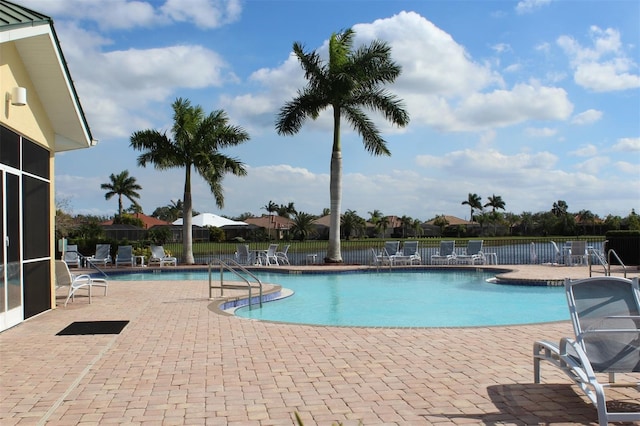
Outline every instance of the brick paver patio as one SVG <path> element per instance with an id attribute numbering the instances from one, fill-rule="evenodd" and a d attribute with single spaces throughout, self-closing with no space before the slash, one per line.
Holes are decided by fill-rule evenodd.
<path id="1" fill-rule="evenodd" d="M 82 296 L 63 309 L 64 296 L 58 299 L 59 307 L 0 334 L 0 425 L 146 424 L 151 425 L 293 425 L 296 411 L 307 425 L 341 423 L 345 425 L 483 424 L 525 425 L 550 424 L 597 424 L 596 410 L 564 376 L 550 365 L 543 365 L 543 384 L 534 384 L 531 358 L 533 341 L 542 338 L 555 340 L 572 333 L 570 322 L 506 327 L 412 329 L 331 327 L 278 324 L 214 314 L 206 282 L 133 282 L 111 281 L 106 298 L 96 289 L 92 305 Z M 123 320 L 131 321 L 119 335 L 56 336 L 58 332 L 74 321 Z M 614 392 L 627 403 L 638 404 L 638 391 Z M 557 268 L 559 273 L 585 274 L 577 268 Z M 524 268 L 520 275 L 541 273 L 533 269 Z"/>

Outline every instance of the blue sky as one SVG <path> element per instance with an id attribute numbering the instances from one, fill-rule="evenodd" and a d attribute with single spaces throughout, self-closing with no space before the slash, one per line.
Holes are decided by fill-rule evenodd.
<path id="1" fill-rule="evenodd" d="M 404 130 L 390 127 L 375 112 L 370 114 L 383 131 L 392 157 L 370 157 L 356 134 L 343 126 L 343 206 L 368 219 L 370 210 L 427 220 L 441 213 L 468 218 L 469 208 L 461 204 L 470 192 L 479 194 L 484 204 L 489 196 L 500 195 L 510 213 L 549 211 L 556 200 L 566 200 L 571 213 L 586 209 L 598 214 L 627 216 L 632 208 L 640 212 L 640 3 L 636 1 L 563 1 L 541 0 L 505 1 L 248 0 L 244 1 L 200 0 L 135 1 L 121 0 L 22 0 L 21 4 L 51 16 L 93 134 L 100 144 L 93 148 L 56 156 L 56 200 L 65 200 L 73 213 L 111 215 L 117 210 L 117 199 L 106 201 L 100 186 L 110 174 L 128 170 L 142 187 L 140 203 L 147 214 L 183 196 L 184 170 L 162 171 L 136 166 L 137 153 L 128 146 L 133 131 L 148 129 L 168 130 L 171 125 L 171 103 L 178 97 L 188 98 L 207 112 L 223 108 L 233 123 L 248 130 L 252 140 L 225 153 L 244 161 L 249 176 L 224 178 L 225 208 L 219 211 L 206 185 L 199 177 L 193 180 L 194 209 L 232 217 L 247 212 L 260 216 L 269 200 L 281 205 L 293 202 L 298 210 L 318 215 L 329 203 L 329 168 L 332 128 L 329 111 L 306 123 L 299 135 L 278 137 L 273 126 L 280 107 L 306 84 L 300 67 L 290 50 L 295 40 L 324 55 L 330 33 L 353 27 L 357 45 L 381 38 L 391 46 L 393 59 L 403 67 L 403 73 L 389 89 L 403 99 L 412 121 Z"/>

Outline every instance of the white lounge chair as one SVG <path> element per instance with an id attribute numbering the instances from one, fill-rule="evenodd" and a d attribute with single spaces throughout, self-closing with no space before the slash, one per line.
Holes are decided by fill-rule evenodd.
<path id="1" fill-rule="evenodd" d="M 456 259 L 455 246 L 455 241 L 451 240 L 452 241 L 441 241 L 439 250 L 435 254 L 431 256 L 431 264 L 450 264 L 455 263 Z"/>
<path id="2" fill-rule="evenodd" d="M 238 244 L 236 248 L 235 257 L 236 262 L 242 265 L 254 265 L 256 261 L 254 258 L 254 253 L 249 250 L 249 245 L 245 244 Z"/>
<path id="3" fill-rule="evenodd" d="M 87 258 L 88 262 L 95 265 L 102 264 L 103 267 L 111 263 L 111 257 L 110 252 L 111 248 L 110 244 L 96 244 L 96 251 L 94 255 Z"/>
<path id="4" fill-rule="evenodd" d="M 398 241 L 386 241 L 384 246 L 384 250 L 388 256 L 393 256 L 402 254 L 400 251 L 400 242 Z"/>
<path id="5" fill-rule="evenodd" d="M 78 249 L 77 245 L 66 245 L 66 251 L 64 252 L 63 259 L 68 266 L 73 266 L 78 267 L 82 266 L 81 263 L 81 258 Z"/>
<path id="6" fill-rule="evenodd" d="M 260 263 L 267 266 L 274 265 L 279 265 L 277 256 L 276 255 L 278 244 L 270 244 L 267 250 L 259 253 L 259 257 Z"/>
<path id="7" fill-rule="evenodd" d="M 535 342 L 533 347 L 534 381 L 540 383 L 541 375 L 540 367 L 541 361 L 547 361 L 564 371 L 581 389 L 597 408 L 599 425 L 604 426 L 611 422 L 625 422 L 640 421 L 640 411 L 612 412 L 608 410 L 605 389 L 612 387 L 623 387 L 636 388 L 640 387 L 640 382 L 626 383 L 615 382 L 615 373 L 640 373 L 640 290 L 637 277 L 632 280 L 611 276 L 588 278 L 574 281 L 566 280 L 565 287 L 569 310 L 574 330 L 575 338 L 563 337 L 558 344 L 544 340 Z M 608 374 L 609 381 L 601 381 L 603 373 Z"/>
<path id="8" fill-rule="evenodd" d="M 66 299 L 64 305 L 66 308 L 69 299 L 74 300 L 77 291 L 83 289 L 87 289 L 88 293 L 89 303 L 91 303 L 92 291 L 92 286 L 104 287 L 104 295 L 107 296 L 108 283 L 105 279 L 99 278 L 94 278 L 87 274 L 84 274 L 76 276 L 71 273 L 66 263 L 62 260 L 55 260 L 56 288 L 65 286 L 69 286 L 69 291 Z"/>
<path id="9" fill-rule="evenodd" d="M 290 263 L 288 257 L 288 251 L 290 247 L 290 245 L 285 245 L 284 249 L 281 251 L 277 251 L 275 254 L 278 261 L 278 264 L 283 265 L 289 265 Z"/>
<path id="10" fill-rule="evenodd" d="M 475 265 L 473 264 L 485 264 L 486 260 L 483 251 L 482 253 L 483 244 L 483 240 L 469 240 L 466 248 L 463 254 L 456 255 L 456 263 Z"/>
<path id="11" fill-rule="evenodd" d="M 119 246 L 116 255 L 115 266 L 117 267 L 125 265 L 129 265 L 133 267 L 135 263 L 133 252 L 133 248 L 130 244 L 125 246 Z"/>
<path id="12" fill-rule="evenodd" d="M 559 249 L 557 244 L 553 241 L 551 241 L 553 252 L 553 262 L 551 262 L 555 265 L 558 265 L 562 263 L 562 254 Z"/>
<path id="13" fill-rule="evenodd" d="M 411 265 L 416 264 L 421 264 L 421 257 L 418 250 L 418 241 L 407 241 L 403 243 L 401 252 L 398 254 L 390 256 L 394 265 L 407 264 Z"/>
<path id="14" fill-rule="evenodd" d="M 163 267 L 167 265 L 177 266 L 177 258 L 167 255 L 163 247 L 164 246 L 152 245 L 150 247 L 151 252 L 151 256 L 148 262 L 149 266 L 156 265 Z"/>
<path id="15" fill-rule="evenodd" d="M 378 252 L 373 248 L 371 248 L 372 258 L 372 266 L 380 267 L 381 266 L 390 265 L 391 263 L 391 259 L 386 253 L 383 248 L 383 252 Z"/>

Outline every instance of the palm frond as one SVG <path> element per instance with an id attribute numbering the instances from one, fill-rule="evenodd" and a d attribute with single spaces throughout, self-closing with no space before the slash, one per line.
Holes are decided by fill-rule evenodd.
<path id="1" fill-rule="evenodd" d="M 376 126 L 367 116 L 363 111 L 357 108 L 349 106 L 345 106 L 342 110 L 343 115 L 362 138 L 366 151 L 375 156 L 384 155 L 389 156 L 392 154 L 387 147 L 385 142 Z"/>

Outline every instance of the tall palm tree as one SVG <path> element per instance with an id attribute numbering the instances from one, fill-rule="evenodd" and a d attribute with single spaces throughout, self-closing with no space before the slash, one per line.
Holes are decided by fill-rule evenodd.
<path id="1" fill-rule="evenodd" d="M 402 227 L 402 234 L 403 238 L 406 237 L 406 230 L 410 228 L 412 226 L 413 220 L 411 217 L 404 215 L 400 218 L 400 220 Z"/>
<path id="2" fill-rule="evenodd" d="M 266 205 L 262 207 L 265 210 L 269 213 L 268 237 L 269 241 L 271 238 L 271 232 L 270 234 L 271 229 L 271 225 L 273 213 L 277 212 L 278 210 L 278 205 L 274 202 L 270 200 Z"/>
<path id="3" fill-rule="evenodd" d="M 294 205 L 294 202 L 290 202 L 287 204 L 280 204 L 277 208 L 277 212 L 280 217 L 288 218 L 292 215 L 296 215 L 297 211 Z"/>
<path id="4" fill-rule="evenodd" d="M 185 168 L 185 177 L 183 203 L 183 261 L 187 264 L 194 264 L 192 241 L 192 207 L 191 180 L 192 169 L 203 177 L 208 184 L 219 208 L 224 207 L 224 199 L 222 183 L 225 174 L 230 173 L 239 176 L 246 176 L 246 170 L 240 161 L 221 153 L 221 149 L 237 145 L 250 139 L 248 133 L 240 127 L 230 125 L 227 114 L 221 110 L 216 110 L 206 116 L 201 106 L 192 106 L 189 100 L 179 98 L 172 104 L 174 123 L 172 129 L 173 139 L 156 130 L 137 131 L 131 136 L 130 145 L 136 150 L 142 151 L 138 158 L 138 165 L 145 167 L 147 163 L 154 164 L 155 168 L 161 170 L 172 168 Z"/>
<path id="5" fill-rule="evenodd" d="M 329 40 L 329 62 L 322 61 L 318 52 L 306 52 L 301 44 L 297 42 L 293 44 L 293 51 L 303 68 L 308 84 L 293 100 L 288 102 L 281 108 L 276 124 L 277 133 L 284 135 L 292 135 L 298 132 L 307 118 L 316 119 L 322 111 L 330 107 L 333 111 L 333 138 L 330 171 L 330 230 L 328 247 L 325 263 L 342 263 L 340 243 L 340 227 L 342 192 L 342 153 L 340 137 L 341 119 L 345 118 L 362 138 L 365 149 L 372 155 L 391 155 L 376 125 L 366 116 L 366 110 L 380 111 L 388 121 L 400 127 L 406 126 L 410 120 L 408 114 L 404 109 L 401 101 L 383 88 L 384 83 L 393 83 L 401 72 L 401 67 L 392 61 L 390 54 L 391 50 L 387 44 L 378 40 L 353 51 L 353 43 L 355 32 L 350 28 L 339 34 L 333 33 Z"/>
<path id="6" fill-rule="evenodd" d="M 488 197 L 488 202 L 483 206 L 486 207 L 492 207 L 492 212 L 496 212 L 496 209 L 500 209 L 504 210 L 506 205 L 501 196 L 493 194 L 493 195 Z"/>
<path id="7" fill-rule="evenodd" d="M 417 237 L 422 235 L 423 234 L 422 221 L 419 219 L 414 219 L 411 226 L 414 231 L 414 235 Z"/>
<path id="8" fill-rule="evenodd" d="M 464 205 L 469 205 L 470 209 L 470 221 L 474 222 L 474 210 L 482 211 L 483 207 L 481 202 L 481 198 L 478 194 L 474 193 L 470 193 L 468 194 L 468 198 L 467 200 L 462 202 L 461 204 Z"/>
<path id="9" fill-rule="evenodd" d="M 136 178 L 129 176 L 129 170 L 125 170 L 117 175 L 113 174 L 110 175 L 110 183 L 105 183 L 101 184 L 101 189 L 106 190 L 105 199 L 109 201 L 113 196 L 118 195 L 118 216 L 122 217 L 123 209 L 122 197 L 123 196 L 130 200 L 134 205 L 138 205 L 136 199 L 141 198 L 137 191 L 143 189 L 140 185 L 136 183 Z"/>
<path id="10" fill-rule="evenodd" d="M 383 213 L 379 210 L 376 209 L 372 212 L 368 212 L 370 216 L 369 222 L 374 226 L 374 230 L 377 235 L 383 234 L 386 229 L 386 219 Z"/>

